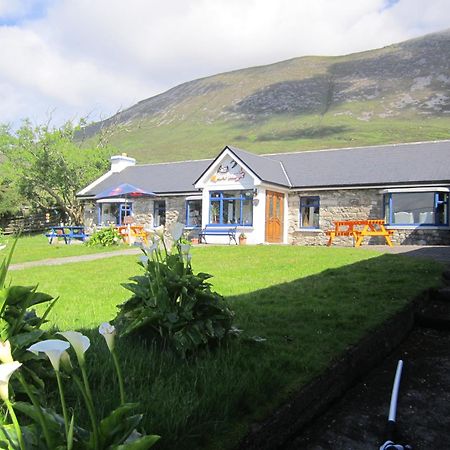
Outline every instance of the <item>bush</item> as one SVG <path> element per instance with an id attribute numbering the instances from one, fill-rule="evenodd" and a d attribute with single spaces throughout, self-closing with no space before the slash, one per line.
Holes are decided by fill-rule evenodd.
<path id="1" fill-rule="evenodd" d="M 133 293 L 132 297 L 120 306 L 115 322 L 120 334 L 125 335 L 139 332 L 160 342 L 164 348 L 169 348 L 182 355 L 195 352 L 202 347 L 211 345 L 220 341 L 230 332 L 234 315 L 221 295 L 211 290 L 211 284 L 206 281 L 212 276 L 205 273 L 194 274 L 191 265 L 190 245 L 180 244 L 180 237 L 174 241 L 171 251 L 168 250 L 162 232 L 160 237 L 156 236 L 153 244 L 149 249 L 143 248 L 144 256 L 139 263 L 145 270 L 144 275 L 131 277 L 131 282 L 122 285 Z"/>
<path id="2" fill-rule="evenodd" d="M 112 226 L 107 228 L 103 228 L 95 232 L 86 243 L 87 246 L 101 246 L 106 247 L 110 246 L 119 245 L 122 240 L 120 235 L 118 231 L 115 227 Z"/>

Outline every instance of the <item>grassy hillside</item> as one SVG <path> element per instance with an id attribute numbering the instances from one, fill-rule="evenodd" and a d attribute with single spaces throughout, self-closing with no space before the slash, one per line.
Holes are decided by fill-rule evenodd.
<path id="1" fill-rule="evenodd" d="M 111 141 L 120 151 L 124 151 L 137 158 L 139 162 L 150 162 L 200 158 L 213 156 L 228 143 L 258 153 L 419 141 L 446 139 L 450 138 L 450 30 L 442 32 L 376 50 L 339 57 L 306 57 L 293 59 L 266 66 L 256 67 L 225 73 L 185 83 L 157 96 L 144 100 L 108 120 L 90 127 L 87 132 L 93 134 L 102 126 L 112 125 L 116 128 Z"/>

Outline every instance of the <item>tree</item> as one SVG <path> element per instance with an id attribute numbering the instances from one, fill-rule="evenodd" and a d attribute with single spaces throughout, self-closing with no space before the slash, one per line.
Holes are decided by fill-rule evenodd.
<path id="1" fill-rule="evenodd" d="M 89 143 L 75 139 L 76 134 L 85 123 L 82 121 L 76 125 L 69 121 L 59 128 L 52 128 L 48 125 L 33 126 L 27 119 L 17 131 L 11 131 L 10 127 L 5 125 L 0 126 L 0 157 L 3 161 L 1 165 L 2 172 L 0 178 L 0 200 L 8 204 L 16 190 L 29 205 L 43 208 L 56 207 L 65 213 L 72 223 L 81 223 L 83 218 L 82 213 L 82 207 L 76 196 L 77 192 L 107 170 L 109 164 L 108 159 L 112 151 L 102 137 L 97 145 L 92 139 Z"/>

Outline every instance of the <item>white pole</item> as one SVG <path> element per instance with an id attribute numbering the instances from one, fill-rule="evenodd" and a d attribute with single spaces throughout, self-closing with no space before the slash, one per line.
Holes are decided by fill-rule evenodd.
<path id="1" fill-rule="evenodd" d="M 401 376 L 402 375 L 403 361 L 399 359 L 398 363 L 392 391 L 388 420 L 394 422 L 395 422 L 396 418 L 397 403 Z"/>

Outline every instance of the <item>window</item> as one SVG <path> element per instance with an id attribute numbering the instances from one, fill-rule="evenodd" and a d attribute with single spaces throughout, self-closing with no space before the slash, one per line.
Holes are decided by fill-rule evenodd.
<path id="1" fill-rule="evenodd" d="M 153 218 L 154 216 L 153 225 L 155 227 L 157 227 L 161 225 L 165 225 L 166 217 L 166 204 L 165 200 L 157 200 L 159 201 L 154 201 L 154 211 Z"/>
<path id="2" fill-rule="evenodd" d="M 300 197 L 300 228 L 319 228 L 319 209 L 320 203 L 318 195 L 313 197 Z"/>
<path id="3" fill-rule="evenodd" d="M 202 199 L 196 199 L 194 200 L 186 200 L 186 227 L 200 227 L 202 218 Z"/>
<path id="4" fill-rule="evenodd" d="M 385 218 L 386 222 L 392 225 L 430 225 L 443 226 L 449 224 L 448 215 L 449 196 L 447 192 L 405 192 L 403 193 L 391 193 L 385 194 L 384 199 Z"/>
<path id="5" fill-rule="evenodd" d="M 99 225 L 122 225 L 124 217 L 132 215 L 132 203 L 99 203 L 98 208 L 98 221 Z"/>
<path id="6" fill-rule="evenodd" d="M 216 191 L 210 193 L 209 224 L 226 225 L 231 224 L 252 226 L 253 220 L 253 192 L 250 190 L 245 190 L 241 191 Z"/>

